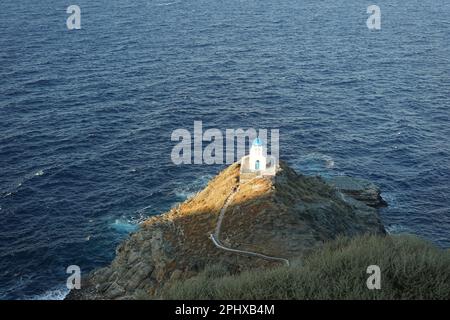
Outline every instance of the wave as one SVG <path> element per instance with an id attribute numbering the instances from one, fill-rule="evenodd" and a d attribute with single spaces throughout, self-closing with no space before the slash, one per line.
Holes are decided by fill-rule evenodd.
<path id="1" fill-rule="evenodd" d="M 382 191 L 380 195 L 388 204 L 390 209 L 393 209 L 398 207 L 398 203 L 396 198 L 394 194 L 391 192 L 386 192 Z"/>
<path id="2" fill-rule="evenodd" d="M 66 287 L 64 286 L 65 287 L 56 288 L 58 289 L 49 290 L 41 294 L 32 297 L 28 300 L 64 300 L 70 290 Z"/>
<path id="3" fill-rule="evenodd" d="M 130 233 L 136 231 L 138 227 L 138 224 L 134 222 L 127 219 L 119 218 L 121 219 L 117 219 L 111 224 L 112 228 L 121 233 Z"/>
<path id="4" fill-rule="evenodd" d="M 174 2 L 160 3 L 154 5 L 156 6 L 167 6 L 179 3 L 179 1 L 175 1 Z"/>
<path id="5" fill-rule="evenodd" d="M 130 233 L 136 231 L 141 223 L 148 219 L 150 215 L 161 212 L 155 208 L 153 204 L 150 204 L 136 211 L 132 214 L 124 214 L 110 223 L 111 227 L 118 232 L 123 233 Z M 179 182 L 172 192 L 175 196 L 177 200 L 173 205 L 176 205 L 180 202 L 188 199 L 194 196 L 198 192 L 202 190 L 207 184 L 212 177 L 212 175 L 202 175 L 191 183 L 187 184 L 183 182 Z"/>
<path id="6" fill-rule="evenodd" d="M 175 187 L 173 192 L 177 198 L 183 201 L 195 196 L 195 194 L 202 190 L 207 184 L 209 180 L 214 176 L 211 175 L 202 175 L 191 183 L 189 184 L 183 183 L 179 183 L 179 186 Z"/>
<path id="7" fill-rule="evenodd" d="M 36 176 L 42 176 L 44 174 L 44 170 L 40 170 L 38 171 L 33 175 Z"/>
<path id="8" fill-rule="evenodd" d="M 45 173 L 44 169 L 40 169 L 28 174 L 17 180 L 16 182 L 9 190 L 2 192 L 3 197 L 7 197 L 12 195 L 18 192 L 19 190 L 23 185 L 25 183 L 36 177 L 43 176 Z"/>
<path id="9" fill-rule="evenodd" d="M 390 234 L 395 234 L 410 233 L 414 233 L 413 230 L 406 226 L 399 224 L 393 224 L 385 227 L 385 228 L 389 235 Z"/>
<path id="10" fill-rule="evenodd" d="M 331 156 L 316 152 L 312 152 L 314 153 L 309 153 L 299 157 L 296 162 L 293 166 L 296 170 L 315 174 L 319 173 L 325 169 L 334 169 L 336 165 L 335 160 Z"/>

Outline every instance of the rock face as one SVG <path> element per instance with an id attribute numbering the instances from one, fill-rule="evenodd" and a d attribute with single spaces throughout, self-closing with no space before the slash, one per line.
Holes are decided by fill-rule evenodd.
<path id="1" fill-rule="evenodd" d="M 233 189 L 239 188 L 225 213 L 219 238 L 223 244 L 236 249 L 259 252 L 266 255 L 281 257 L 288 259 L 301 256 L 339 235 L 351 236 L 364 233 L 383 234 L 385 231 L 376 210 L 342 192 L 320 178 L 300 175 L 282 162 L 276 176 L 269 178 L 257 178 L 243 183 L 239 182 L 239 164 L 235 163 L 227 168 L 209 182 L 206 188 L 191 198 L 164 214 L 152 217 L 143 223 L 138 231 L 133 234 L 117 248 L 115 260 L 107 267 L 95 271 L 82 280 L 82 289 L 72 291 L 66 299 L 129 299 L 160 298 L 162 290 L 174 280 L 186 279 L 195 275 L 207 265 L 221 263 L 234 273 L 253 268 L 267 268 L 278 263 L 255 257 L 246 256 L 218 249 L 208 237 L 214 232 L 220 211 Z M 357 196 L 360 200 L 371 199 L 361 191 Z"/>
<path id="2" fill-rule="evenodd" d="M 387 203 L 383 200 L 381 196 L 381 192 L 378 186 L 367 180 L 363 179 L 346 176 L 338 176 L 327 179 L 327 183 L 328 183 L 343 193 L 363 202 L 369 206 L 377 208 L 387 206 Z"/>

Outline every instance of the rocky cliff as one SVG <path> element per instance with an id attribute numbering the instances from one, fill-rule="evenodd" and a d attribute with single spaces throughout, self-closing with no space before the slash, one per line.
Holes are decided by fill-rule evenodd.
<path id="1" fill-rule="evenodd" d="M 239 164 L 236 163 L 223 170 L 200 192 L 168 212 L 148 219 L 124 242 L 117 248 L 115 260 L 107 267 L 94 271 L 82 280 L 82 290 L 73 290 L 67 299 L 125 299 L 158 298 L 162 289 L 173 281 L 193 277 L 207 265 L 221 263 L 236 273 L 248 269 L 269 267 L 280 263 L 258 257 L 229 252 L 217 248 L 209 237 L 214 233 L 220 212 L 226 201 L 228 206 L 223 218 L 219 237 L 222 244 L 230 248 L 254 252 L 289 259 L 299 257 L 339 235 L 351 236 L 364 233 L 381 234 L 385 233 L 374 205 L 376 200 L 380 201 L 378 189 L 367 190 L 362 186 L 359 191 L 336 187 L 337 182 L 329 183 L 320 178 L 300 175 L 282 162 L 276 176 L 269 178 L 257 178 L 244 183 L 239 183 Z M 226 200 L 236 190 L 231 201 Z M 359 200 L 367 200 L 368 205 Z"/>

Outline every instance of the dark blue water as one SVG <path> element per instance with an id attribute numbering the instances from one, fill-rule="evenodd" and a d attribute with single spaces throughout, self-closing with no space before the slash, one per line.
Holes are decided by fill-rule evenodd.
<path id="1" fill-rule="evenodd" d="M 174 166 L 170 161 L 170 133 L 177 128 L 192 130 L 194 120 L 202 120 L 206 128 L 280 128 L 281 156 L 299 171 L 310 174 L 333 175 L 346 174 L 370 179 L 380 185 L 390 206 L 381 211 L 382 220 L 391 232 L 408 232 L 420 235 L 443 247 L 450 247 L 450 2 L 445 0 L 381 1 L 255 1 L 172 0 L 30 1 L 1 1 L 0 11 L 0 298 L 60 298 L 65 291 L 66 267 L 75 263 L 85 272 L 107 264 L 113 258 L 115 246 L 145 217 L 163 212 L 202 187 L 223 165 Z M 377 3 L 382 9 L 382 30 L 371 33 L 366 26 L 366 7 Z M 66 9 L 71 3 L 81 6 L 82 30 L 70 31 L 66 28 Z"/>

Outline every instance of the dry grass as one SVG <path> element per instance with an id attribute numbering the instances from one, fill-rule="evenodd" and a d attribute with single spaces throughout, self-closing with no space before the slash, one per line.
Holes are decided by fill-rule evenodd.
<path id="1" fill-rule="evenodd" d="M 303 262 L 297 261 L 290 267 L 281 267 L 265 270 L 247 271 L 232 276 L 225 267 L 216 265 L 207 268 L 196 277 L 183 282 L 177 282 L 164 292 L 164 298 L 171 299 L 450 299 L 450 252 L 436 248 L 431 244 L 413 236 L 362 236 L 354 239 L 341 238 L 329 244 L 307 257 Z M 366 284 L 367 276 L 366 267 L 374 264 L 381 267 L 381 290 L 368 290 Z"/>

